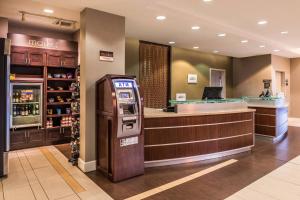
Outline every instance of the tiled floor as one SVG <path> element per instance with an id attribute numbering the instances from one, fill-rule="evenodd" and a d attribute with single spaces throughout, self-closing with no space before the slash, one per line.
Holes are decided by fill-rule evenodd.
<path id="1" fill-rule="evenodd" d="M 262 178 L 251 184 L 228 198 L 225 200 L 269 200 L 271 199 L 276 200 L 280 199 L 285 200 L 300 200 L 300 156 L 299 156 L 284 165 L 268 174 Z"/>
<path id="2" fill-rule="evenodd" d="M 66 157 L 54 147 L 45 147 L 41 148 L 36 148 L 10 152 L 9 157 L 9 176 L 1 179 L 0 192 L 0 199 L 11 200 L 77 200 L 81 199 L 92 200 L 107 200 L 112 198 L 108 195 L 76 167 L 73 166 L 68 162 Z"/>
<path id="3" fill-rule="evenodd" d="M 288 121 L 289 126 L 298 127 L 300 127 L 300 118 L 289 118 Z"/>

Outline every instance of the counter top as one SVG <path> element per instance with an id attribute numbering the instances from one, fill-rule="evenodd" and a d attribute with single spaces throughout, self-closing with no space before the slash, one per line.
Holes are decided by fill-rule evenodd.
<path id="1" fill-rule="evenodd" d="M 267 108 L 287 108 L 290 106 L 288 104 L 282 105 L 266 105 L 268 104 L 261 105 L 263 104 L 248 103 L 248 107 L 252 107 Z"/>
<path id="2" fill-rule="evenodd" d="M 251 109 L 247 108 L 241 109 L 223 110 L 214 111 L 206 112 L 184 113 L 166 112 L 165 111 L 164 113 L 162 109 L 144 108 L 144 118 L 152 118 L 171 117 L 177 117 L 192 116 L 211 115 L 225 114 L 240 113 L 251 112 L 255 112 L 255 109 Z"/>

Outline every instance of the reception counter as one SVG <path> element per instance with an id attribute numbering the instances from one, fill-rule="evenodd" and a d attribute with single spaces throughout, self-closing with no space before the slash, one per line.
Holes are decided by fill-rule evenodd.
<path id="1" fill-rule="evenodd" d="M 248 109 L 246 104 L 234 106 L 224 104 L 223 106 L 218 104 L 218 110 L 211 109 L 217 105 L 217 104 L 207 104 L 208 110 L 204 111 L 195 110 L 177 113 L 173 112 L 164 112 L 161 110 L 146 108 L 144 110 L 145 119 L 144 123 L 145 139 L 145 167 L 169 165 L 215 158 L 243 152 L 250 151 L 254 144 L 254 109 Z"/>
<path id="2" fill-rule="evenodd" d="M 285 100 L 286 99 L 280 98 L 260 98 L 248 97 L 243 99 L 248 103 L 248 107 L 256 110 L 255 117 L 255 134 L 261 135 L 269 137 L 275 142 L 277 142 L 284 138 L 288 131 L 288 105 Z"/>

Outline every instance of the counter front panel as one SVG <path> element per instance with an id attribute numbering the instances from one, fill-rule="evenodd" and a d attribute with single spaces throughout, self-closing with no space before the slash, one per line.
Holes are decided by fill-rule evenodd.
<path id="1" fill-rule="evenodd" d="M 239 113 L 217 114 L 209 115 L 170 117 L 145 117 L 145 161 L 155 161 L 190 157 L 202 155 L 206 155 L 249 147 L 254 145 L 254 110 L 249 110 Z"/>

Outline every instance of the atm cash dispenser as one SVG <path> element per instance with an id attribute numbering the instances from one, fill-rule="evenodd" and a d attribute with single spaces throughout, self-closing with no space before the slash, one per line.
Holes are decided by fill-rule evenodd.
<path id="1" fill-rule="evenodd" d="M 103 171 L 111 180 L 115 182 L 130 178 L 135 176 L 144 174 L 144 150 L 143 115 L 143 107 L 135 77 L 131 76 L 117 75 L 107 75 L 96 82 L 96 117 L 97 149 L 97 169 Z"/>

